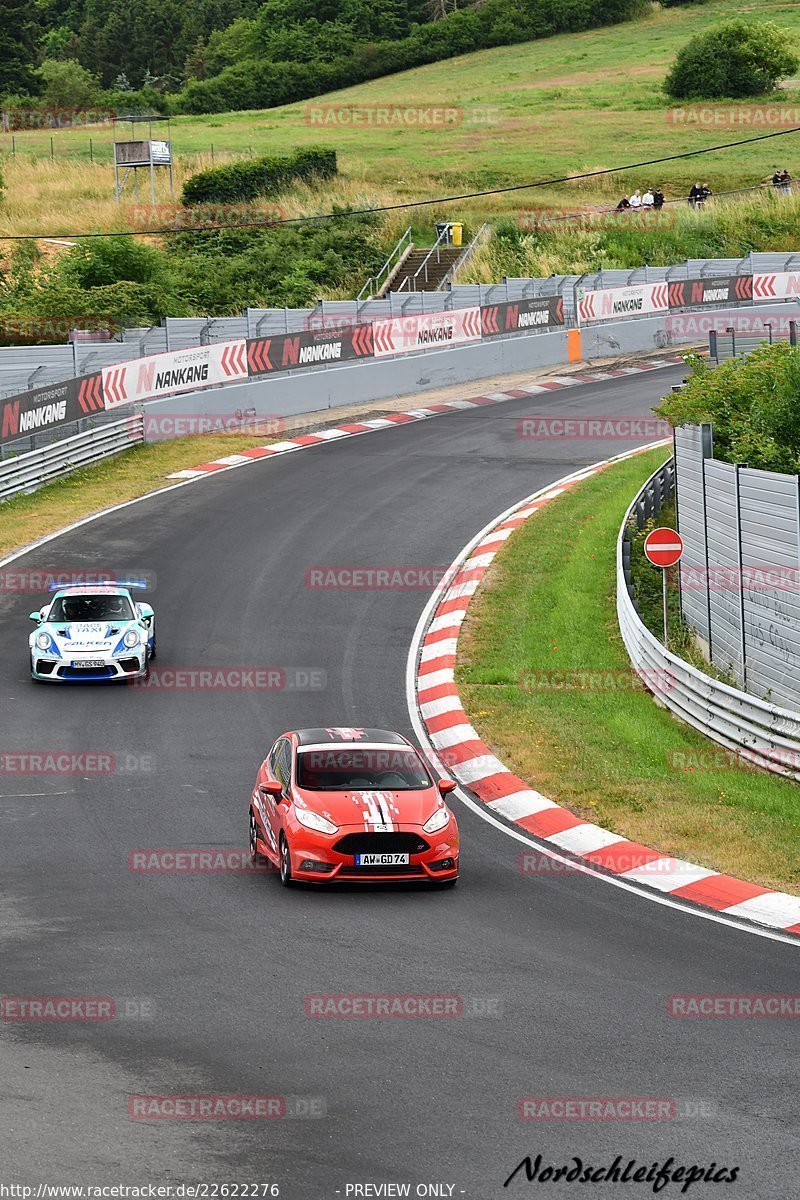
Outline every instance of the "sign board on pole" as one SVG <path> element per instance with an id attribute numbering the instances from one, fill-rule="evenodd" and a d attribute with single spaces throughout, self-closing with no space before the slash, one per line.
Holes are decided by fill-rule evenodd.
<path id="1" fill-rule="evenodd" d="M 668 527 L 661 527 L 650 532 L 645 539 L 644 548 L 645 555 L 652 564 L 659 567 L 666 568 L 673 566 L 679 561 L 683 551 L 683 542 L 678 532 Z"/>

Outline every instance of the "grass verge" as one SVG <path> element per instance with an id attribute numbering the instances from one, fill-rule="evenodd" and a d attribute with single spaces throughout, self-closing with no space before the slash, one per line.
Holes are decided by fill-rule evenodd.
<path id="1" fill-rule="evenodd" d="M 174 483 L 168 476 L 173 472 L 250 448 L 269 444 L 270 438 L 218 433 L 179 439 L 135 447 L 109 459 L 77 471 L 29 495 L 15 497 L 0 505 L 0 558 L 83 517 Z"/>
<path id="2" fill-rule="evenodd" d="M 460 640 L 456 679 L 465 709 L 484 740 L 510 769 L 549 797 L 580 815 L 633 840 L 770 888 L 795 891 L 800 884 L 800 787 L 792 782 L 733 763 L 723 751 L 658 706 L 632 673 L 617 625 L 615 605 L 615 547 L 617 534 L 630 498 L 666 455 L 658 449 L 606 469 L 544 507 L 506 542 L 471 607 Z"/>

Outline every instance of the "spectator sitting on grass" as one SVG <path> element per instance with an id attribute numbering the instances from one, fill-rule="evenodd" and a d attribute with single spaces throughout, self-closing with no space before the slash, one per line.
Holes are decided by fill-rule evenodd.
<path id="1" fill-rule="evenodd" d="M 665 196 L 659 184 L 656 188 L 653 194 L 653 205 L 654 209 L 659 210 L 663 207 L 665 200 Z"/>
<path id="2" fill-rule="evenodd" d="M 616 207 L 616 211 L 623 211 L 628 210 L 631 206 L 630 202 L 627 196 L 623 196 Z"/>
<path id="3" fill-rule="evenodd" d="M 630 196 L 630 207 L 637 209 L 641 207 L 642 202 L 640 193 L 638 189 Z"/>
<path id="4" fill-rule="evenodd" d="M 654 206 L 654 195 L 649 186 L 648 186 L 641 200 L 642 207 L 650 208 Z"/>

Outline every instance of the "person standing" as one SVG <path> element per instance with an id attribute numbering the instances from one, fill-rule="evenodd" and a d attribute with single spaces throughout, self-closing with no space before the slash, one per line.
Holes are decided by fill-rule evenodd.
<path id="1" fill-rule="evenodd" d="M 665 197 L 662 189 L 659 184 L 656 188 L 653 194 L 653 205 L 654 209 L 659 210 L 662 208 L 665 202 Z"/>
<path id="2" fill-rule="evenodd" d="M 702 186 L 698 180 L 692 186 L 689 193 L 688 202 L 691 206 L 696 206 L 702 194 Z"/>

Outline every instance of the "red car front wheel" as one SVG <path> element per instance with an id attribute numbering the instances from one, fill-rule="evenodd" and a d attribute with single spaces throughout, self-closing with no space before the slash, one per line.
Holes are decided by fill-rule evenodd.
<path id="1" fill-rule="evenodd" d="M 284 834 L 281 834 L 280 841 L 280 878 L 281 884 L 285 887 L 290 887 L 293 882 L 291 863 L 291 857 L 288 843 Z"/>

